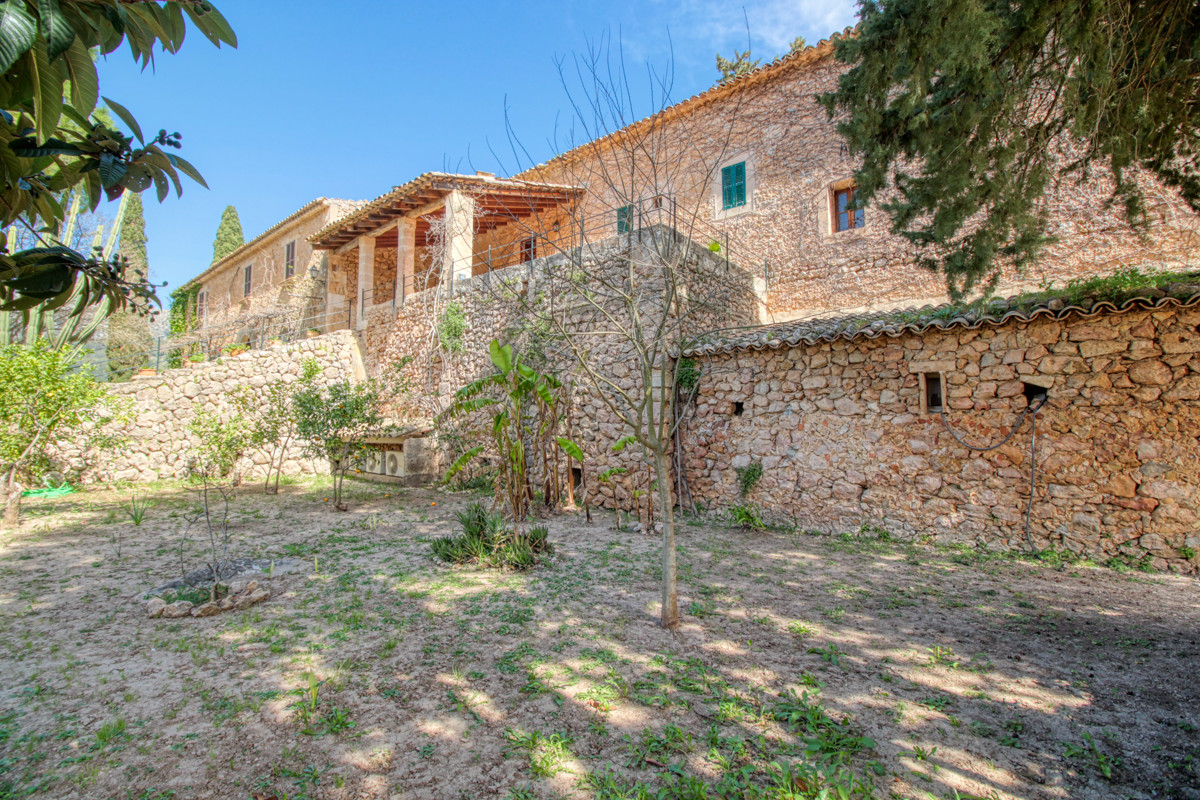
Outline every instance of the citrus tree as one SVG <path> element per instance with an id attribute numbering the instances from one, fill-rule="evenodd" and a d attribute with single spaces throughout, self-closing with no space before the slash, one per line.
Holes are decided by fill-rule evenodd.
<path id="1" fill-rule="evenodd" d="M 303 441 L 305 453 L 311 457 L 328 461 L 333 483 L 333 506 L 340 511 L 349 510 L 342 493 L 345 474 L 359 461 L 367 448 L 366 437 L 382 430 L 386 423 L 382 406 L 391 393 L 387 383 L 376 380 L 368 380 L 356 383 L 344 379 L 324 387 L 308 386 L 297 391 L 292 397 L 292 408 L 295 420 L 297 437 Z"/>
<path id="2" fill-rule="evenodd" d="M 40 340 L 32 346 L 8 345 L 0 347 L 0 470 L 4 507 L 3 526 L 14 529 L 18 524 L 22 492 L 35 473 L 48 465 L 55 441 L 85 427 L 100 427 L 109 419 L 102 407 L 107 394 L 103 385 L 95 381 L 87 371 L 78 369 L 69 352 L 53 348 L 46 340 Z"/>

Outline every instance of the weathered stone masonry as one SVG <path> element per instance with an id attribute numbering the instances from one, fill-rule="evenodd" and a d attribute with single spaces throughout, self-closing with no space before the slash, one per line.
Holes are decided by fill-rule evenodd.
<path id="1" fill-rule="evenodd" d="M 362 377 L 362 361 L 355 335 L 348 331 L 339 332 L 182 368 L 165 370 L 161 375 L 111 385 L 110 391 L 120 401 L 125 398 L 132 402 L 132 421 L 116 434 L 124 436 L 120 446 L 86 454 L 68 443 L 62 447 L 64 460 L 87 481 L 144 481 L 186 477 L 196 440 L 187 427 L 200 411 L 226 418 L 233 413 L 232 396 L 243 385 L 258 390 L 277 382 L 292 383 L 301 376 L 303 362 L 313 358 L 322 369 L 318 380 L 326 383 Z M 284 474 L 327 472 L 327 467 L 304 458 L 296 444 L 284 458 Z M 262 475 L 266 456 L 255 453 L 241 459 L 234 468 L 246 478 Z"/>
<path id="2" fill-rule="evenodd" d="M 946 386 L 946 420 L 968 443 L 986 445 L 1001 441 L 1027 405 L 1025 383 L 1046 388 L 1049 400 L 1037 416 L 1037 476 L 1030 528 L 1033 546 L 1064 548 L 1099 559 L 1151 556 L 1154 566 L 1195 571 L 1200 530 L 1200 293 L 1180 305 L 1171 298 L 1133 302 L 1133 309 L 1117 314 L 1111 304 L 1092 314 L 1042 308 L 1034 316 L 973 328 L 966 322 L 916 331 L 910 326 L 880 334 L 850 333 L 828 341 L 771 328 L 735 343 L 707 345 L 697 352 L 703 371 L 695 413 L 684 426 L 685 473 L 695 496 L 720 506 L 738 503 L 735 468 L 761 460 L 765 474 L 750 498 L 771 517 L 828 532 L 852 530 L 866 523 L 906 536 L 931 534 L 939 540 L 1013 549 L 1026 548 L 1023 526 L 1030 479 L 1030 425 L 1028 419 L 1009 443 L 990 453 L 971 452 L 954 441 L 939 415 L 924 407 L 925 376 L 941 373 Z"/>

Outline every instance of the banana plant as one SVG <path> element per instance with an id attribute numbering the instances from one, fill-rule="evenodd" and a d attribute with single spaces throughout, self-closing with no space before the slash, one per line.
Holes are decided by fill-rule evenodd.
<path id="1" fill-rule="evenodd" d="M 464 452 L 449 468 L 445 477 L 450 479 L 490 448 L 498 462 L 495 486 L 497 496 L 515 523 L 528 517 L 533 501 L 533 488 L 529 478 L 529 460 L 531 451 L 540 461 L 543 476 L 547 476 L 543 491 L 550 492 L 561 485 L 556 475 L 550 480 L 549 474 L 558 470 L 557 450 L 582 463 L 583 450 L 568 438 L 554 435 L 561 416 L 560 408 L 564 390 L 563 384 L 553 376 L 540 373 L 523 363 L 512 347 L 493 340 L 489 345 L 489 357 L 496 370 L 467 384 L 457 391 L 453 403 L 442 415 L 442 420 L 454 418 L 471 420 L 477 412 L 483 412 L 491 418 L 481 431 L 490 439 L 489 445 L 477 445 Z M 545 498 L 549 503 L 558 502 L 556 494 Z"/>

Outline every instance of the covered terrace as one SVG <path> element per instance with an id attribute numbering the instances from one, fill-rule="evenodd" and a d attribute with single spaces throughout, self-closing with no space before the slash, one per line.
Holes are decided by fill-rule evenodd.
<path id="1" fill-rule="evenodd" d="M 333 251 L 326 298 L 330 312 L 346 307 L 355 327 L 364 327 L 370 307 L 388 302 L 399 308 L 410 295 L 441 284 L 449 285 L 489 271 L 536 258 L 539 238 L 568 235 L 564 222 L 583 192 L 582 188 L 498 178 L 487 172 L 471 176 L 432 172 L 397 187 L 315 234 L 311 239 L 314 249 Z"/>

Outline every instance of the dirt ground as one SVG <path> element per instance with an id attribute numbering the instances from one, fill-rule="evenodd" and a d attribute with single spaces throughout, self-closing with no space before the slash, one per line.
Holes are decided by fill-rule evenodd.
<path id="1" fill-rule="evenodd" d="M 180 547 L 182 516 L 195 501 L 182 484 L 145 488 L 154 503 L 139 527 L 122 510 L 130 491 L 89 492 L 27 504 L 24 528 L 0 541 L 0 798 L 306 798 L 811 797 L 822 784 L 851 796 L 923 798 L 1200 798 L 1200 584 L 1189 578 L 897 543 L 875 530 L 830 537 L 778 531 L 748 533 L 705 520 L 686 519 L 679 529 L 682 628 L 658 628 L 658 539 L 614 529 L 613 515 L 563 515 L 547 521 L 557 552 L 546 566 L 519 574 L 442 566 L 430 557 L 430 539 L 457 531 L 453 513 L 480 496 L 355 484 L 348 514 L 330 509 L 324 485 L 309 480 L 272 497 L 242 486 L 231 505 L 236 556 L 303 559 L 314 568 L 265 580 L 271 599 L 248 609 L 205 618 L 148 619 L 139 594 L 200 564 L 198 541 Z"/>

